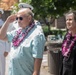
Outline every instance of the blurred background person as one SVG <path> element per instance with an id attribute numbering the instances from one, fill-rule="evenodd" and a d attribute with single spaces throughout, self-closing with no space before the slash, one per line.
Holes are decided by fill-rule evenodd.
<path id="1" fill-rule="evenodd" d="M 2 40 L 0 40 L 0 75 L 5 75 L 5 68 L 6 64 L 5 66 L 6 63 L 5 58 L 8 54 L 8 53 L 10 50 L 10 44 L 9 43 Z M 2 15 L 4 12 L 0 7 L 0 28 L 1 28 L 4 22 L 2 19 Z"/>

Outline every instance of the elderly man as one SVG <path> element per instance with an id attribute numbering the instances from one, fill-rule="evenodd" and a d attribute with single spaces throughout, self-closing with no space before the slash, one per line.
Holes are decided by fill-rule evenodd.
<path id="1" fill-rule="evenodd" d="M 9 75 L 39 75 L 40 71 L 41 64 L 43 56 L 45 42 L 45 38 L 44 33 L 40 31 L 37 27 L 37 26 L 34 21 L 34 17 L 32 11 L 29 9 L 21 9 L 21 11 L 20 9 L 16 15 L 12 15 L 8 17 L 0 31 L 0 39 L 6 40 L 7 41 L 12 42 L 12 47 L 14 50 L 14 51 L 11 55 L 9 66 Z M 16 19 L 18 23 L 18 25 L 21 27 L 16 30 L 12 31 L 8 33 L 7 32 L 7 28 L 8 30 L 9 23 L 13 22 Z"/>
<path id="2" fill-rule="evenodd" d="M 0 75 L 5 75 L 5 65 L 6 61 L 5 63 L 5 58 L 8 54 L 8 53 L 10 50 L 10 44 L 7 42 L 0 40 Z M 1 28 L 4 22 L 2 19 L 2 14 L 4 13 L 2 9 L 0 7 L 0 28 Z"/>

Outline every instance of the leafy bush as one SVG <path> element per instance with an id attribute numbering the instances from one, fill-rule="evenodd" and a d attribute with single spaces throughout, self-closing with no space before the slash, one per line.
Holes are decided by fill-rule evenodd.
<path id="1" fill-rule="evenodd" d="M 45 36 L 52 35 L 57 35 L 55 36 L 59 35 L 64 36 L 66 34 L 66 30 L 56 29 L 52 30 L 51 29 L 49 33 L 48 28 L 47 26 L 43 26 L 43 31 L 45 35 Z"/>
<path id="2" fill-rule="evenodd" d="M 45 35 L 45 36 L 49 35 L 48 27 L 47 26 L 43 26 L 43 31 Z"/>

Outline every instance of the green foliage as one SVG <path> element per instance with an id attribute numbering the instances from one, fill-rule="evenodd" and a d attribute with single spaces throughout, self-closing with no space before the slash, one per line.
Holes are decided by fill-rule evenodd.
<path id="1" fill-rule="evenodd" d="M 20 2 L 25 3 L 26 3 L 30 4 L 31 0 L 22 0 L 18 3 L 15 3 L 12 8 L 13 10 L 12 9 L 11 14 L 14 14 L 19 10 L 18 5 Z"/>
<path id="2" fill-rule="evenodd" d="M 34 8 L 35 17 L 37 18 L 40 17 L 44 18 L 48 16 L 50 17 L 51 16 L 56 17 L 56 18 L 62 15 L 66 12 L 70 10 L 71 9 L 76 10 L 76 0 L 22 0 L 19 2 L 24 2 L 32 5 Z"/>
<path id="3" fill-rule="evenodd" d="M 13 11 L 12 9 L 11 14 L 13 14 L 17 13 L 18 9 L 19 11 L 18 7 L 18 3 L 14 4 L 14 6 L 12 7 Z"/>
<path id="4" fill-rule="evenodd" d="M 65 35 L 66 31 L 67 30 L 62 31 L 64 30 L 51 30 L 52 34 L 52 35 L 56 35 L 60 34 L 61 35 Z"/>
<path id="5" fill-rule="evenodd" d="M 41 27 L 43 28 L 43 33 L 44 31 L 45 36 L 52 35 L 56 35 L 57 37 L 58 34 L 62 36 L 64 36 L 65 35 L 67 31 L 65 30 L 55 29 L 57 30 L 51 30 L 50 34 L 49 35 L 48 27 L 46 26 Z"/>
<path id="6" fill-rule="evenodd" d="M 45 36 L 49 35 L 48 27 L 46 26 L 42 26 L 44 34 L 45 34 Z"/>
<path id="7" fill-rule="evenodd" d="M 21 0 L 21 2 L 24 2 L 30 4 L 31 0 Z"/>
<path id="8" fill-rule="evenodd" d="M 31 0 L 31 5 L 33 5 L 35 14 L 38 15 L 42 16 L 43 17 L 47 17 L 47 15 L 51 16 L 50 15 L 55 17 L 59 17 L 57 16 L 62 15 L 66 12 L 71 9 L 76 9 L 76 0 L 38 0 L 40 1 L 36 0 Z"/>

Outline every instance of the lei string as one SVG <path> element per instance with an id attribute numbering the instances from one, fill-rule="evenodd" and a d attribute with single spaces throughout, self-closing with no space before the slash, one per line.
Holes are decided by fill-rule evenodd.
<path id="1" fill-rule="evenodd" d="M 76 35 L 75 35 L 73 40 L 70 40 L 70 39 L 72 35 L 73 34 L 69 33 L 66 35 L 66 41 L 65 39 L 62 45 L 62 52 L 63 56 L 69 56 L 69 54 L 70 54 L 72 49 L 74 46 L 76 39 Z M 69 45 L 67 44 L 70 43 Z"/>
<path id="2" fill-rule="evenodd" d="M 24 39 L 27 35 L 30 30 L 34 27 L 34 23 L 33 23 L 28 27 L 30 28 L 27 28 L 25 32 L 21 32 L 23 31 L 20 29 L 17 31 L 15 32 L 17 33 L 16 36 L 15 35 L 12 41 L 14 47 L 18 47 L 20 44 Z M 19 36 L 20 34 L 21 36 L 22 37 Z"/>

